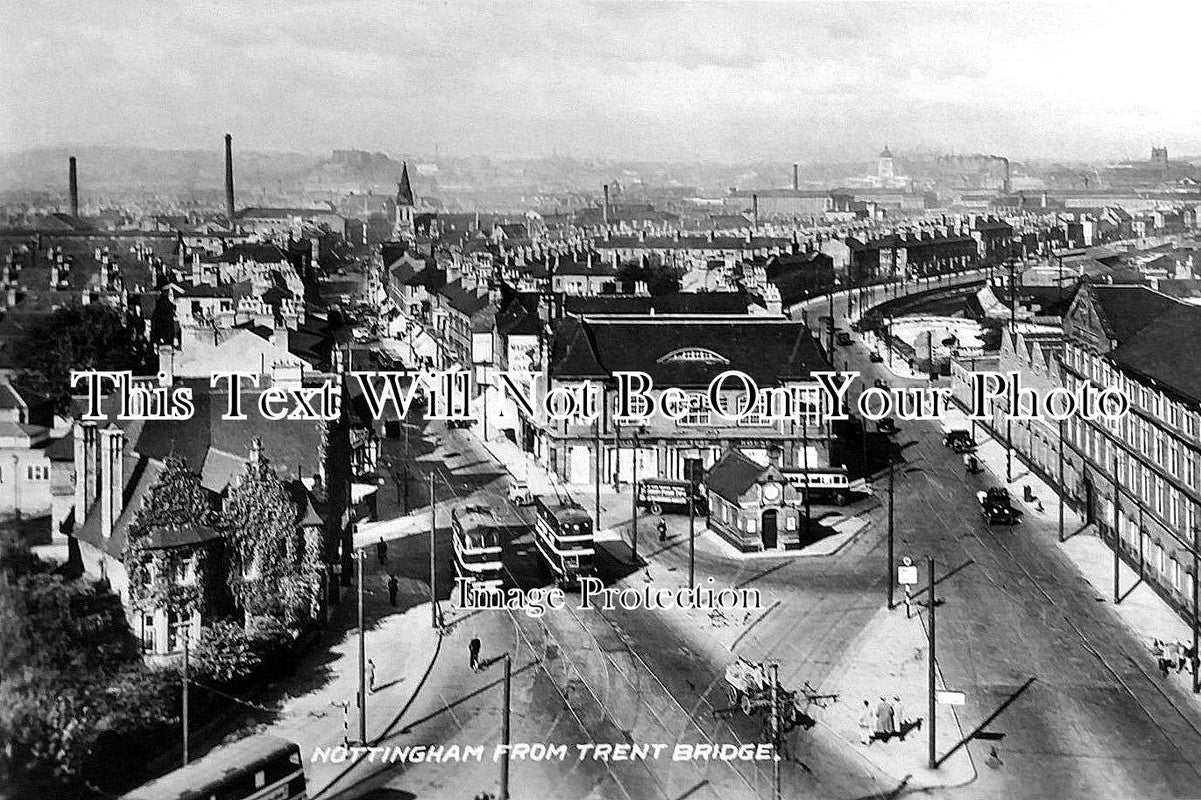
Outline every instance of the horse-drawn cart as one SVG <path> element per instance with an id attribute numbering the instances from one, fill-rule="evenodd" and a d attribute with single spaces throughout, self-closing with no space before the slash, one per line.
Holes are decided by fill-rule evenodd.
<path id="1" fill-rule="evenodd" d="M 740 710 L 749 717 L 764 713 L 770 715 L 772 704 L 772 682 L 768 666 L 761 663 L 757 664 L 740 657 L 725 668 L 725 678 L 729 707 L 713 714 L 728 716 Z M 775 698 L 777 703 L 780 730 L 785 732 L 800 726 L 808 729 L 817 723 L 807 712 L 812 707 L 824 708 L 828 703 L 838 699 L 835 694 L 819 695 L 807 681 L 802 691 L 787 690 L 777 683 L 775 687 Z"/>

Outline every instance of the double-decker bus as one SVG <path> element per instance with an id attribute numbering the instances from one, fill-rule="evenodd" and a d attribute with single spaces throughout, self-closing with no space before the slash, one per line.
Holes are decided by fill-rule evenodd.
<path id="1" fill-rule="evenodd" d="M 493 508 L 487 505 L 471 504 L 452 510 L 452 537 L 456 574 L 469 581 L 472 587 L 482 589 L 501 588 L 503 582 L 502 573 L 502 527 Z"/>
<path id="2" fill-rule="evenodd" d="M 566 586 L 577 585 L 581 578 L 595 574 L 595 556 L 593 522 L 589 514 L 576 504 L 538 495 L 535 499 L 535 542 L 557 583 Z"/>
<path id="3" fill-rule="evenodd" d="M 812 500 L 833 500 L 838 506 L 845 505 L 851 497 L 850 479 L 845 469 L 835 468 L 814 468 L 804 469 L 787 469 L 781 470 L 782 475 L 788 482 L 801 491 L 808 491 Z"/>
<path id="4" fill-rule="evenodd" d="M 258 800 L 303 800 L 307 797 L 306 784 L 299 747 L 295 743 L 266 734 L 248 737 L 235 743 L 216 748 L 203 757 L 146 784 L 122 796 L 122 800 Z"/>

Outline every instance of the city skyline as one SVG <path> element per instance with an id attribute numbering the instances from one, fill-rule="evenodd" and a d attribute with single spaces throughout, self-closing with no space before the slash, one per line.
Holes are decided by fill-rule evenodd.
<path id="1" fill-rule="evenodd" d="M 1143 157 L 1153 143 L 1180 154 L 1201 151 L 1196 115 L 1159 76 L 1186 73 L 1188 17 L 1198 12 L 1166 5 L 1026 3 L 997 7 L 974 3 L 627 3 L 562 5 L 535 3 L 450 7 L 419 3 L 268 4 L 251 8 L 124 5 L 101 13 L 89 7 L 11 8 L 5 13 L 18 35 L 9 49 L 0 101 L 11 112 L 0 125 L 0 151 L 79 146 L 131 146 L 158 149 L 209 149 L 214 135 L 231 130 L 247 151 L 312 153 L 350 147 L 387 152 L 524 157 L 549 154 L 656 161 L 828 160 L 861 157 L 887 143 L 898 150 L 922 145 L 959 152 L 1001 153 L 1014 158 L 1109 160 Z M 1166 12 L 1179 24 L 1163 27 Z"/>

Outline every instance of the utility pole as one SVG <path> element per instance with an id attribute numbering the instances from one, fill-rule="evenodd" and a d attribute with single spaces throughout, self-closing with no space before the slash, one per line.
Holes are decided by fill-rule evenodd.
<path id="1" fill-rule="evenodd" d="M 504 659 L 503 711 L 501 740 L 503 756 L 501 761 L 500 784 L 500 800 L 510 800 L 509 779 L 510 759 L 509 755 L 510 733 L 511 699 L 511 655 L 506 651 Z"/>
<path id="2" fill-rule="evenodd" d="M 363 564 L 365 554 L 363 550 L 357 550 L 356 554 L 357 568 L 357 592 L 358 652 L 359 742 L 363 745 L 367 745 L 366 728 L 366 668 L 365 645 L 364 614 Z"/>
<path id="3" fill-rule="evenodd" d="M 187 644 L 192 637 L 192 623 L 190 620 L 187 624 L 187 631 L 184 635 L 184 766 L 187 766 Z M 1194 612 L 1196 609 L 1196 592 L 1193 592 L 1194 602 L 1193 606 Z M 1194 574 L 1196 574 L 1196 567 L 1194 567 Z M 1196 584 L 1195 579 L 1192 583 Z"/>
<path id="4" fill-rule="evenodd" d="M 1115 606 L 1120 602 L 1120 553 L 1119 516 L 1120 512 L 1119 475 L 1119 463 L 1116 455 L 1113 462 L 1114 472 L 1113 485 L 1114 489 L 1113 506 L 1113 527 L 1114 531 L 1113 546 L 1113 589 Z"/>
<path id="5" fill-rule="evenodd" d="M 832 364 L 835 343 L 834 330 L 834 291 L 832 286 L 828 295 L 829 307 L 828 337 L 829 345 L 828 353 Z"/>
<path id="6" fill-rule="evenodd" d="M 638 533 L 638 440 L 636 429 L 631 438 L 633 443 L 632 486 L 632 517 L 633 523 L 631 531 L 631 547 L 634 561 L 636 564 L 638 557 L 637 545 Z"/>
<path id="7" fill-rule="evenodd" d="M 695 587 L 695 509 L 693 495 L 695 488 L 695 461 L 689 460 L 687 496 L 689 511 L 689 585 L 690 589 Z"/>
<path id="8" fill-rule="evenodd" d="M 929 648 L 928 661 L 928 714 L 929 724 L 928 745 L 929 769 L 937 769 L 936 746 L 936 631 L 935 622 L 936 612 L 934 558 L 928 555 Z"/>
<path id="9" fill-rule="evenodd" d="M 808 460 L 808 426 L 812 408 L 807 396 L 805 410 L 801 418 L 803 452 L 802 450 L 804 484 L 803 497 L 805 512 L 805 536 L 808 537 L 810 533 L 811 510 L 810 505 L 810 476 Z"/>
<path id="10" fill-rule="evenodd" d="M 429 571 L 431 614 L 431 627 L 436 630 L 440 628 L 436 595 L 435 550 L 436 516 L 436 505 L 434 471 L 431 469 L 429 477 L 430 517 L 429 546 L 430 550 L 429 561 Z"/>
<path id="11" fill-rule="evenodd" d="M 893 457 L 890 452 L 889 460 L 888 495 L 889 500 L 886 577 L 888 609 L 891 610 L 894 606 L 894 582 L 893 573 L 895 557 L 894 548 L 894 478 L 895 469 Z"/>
<path id="12" fill-rule="evenodd" d="M 773 800 L 780 800 L 780 751 L 778 680 L 778 664 L 772 663 L 770 667 L 771 674 L 770 697 L 771 706 L 770 719 L 772 742 L 776 752 L 773 762 L 773 783 L 772 794 Z"/>

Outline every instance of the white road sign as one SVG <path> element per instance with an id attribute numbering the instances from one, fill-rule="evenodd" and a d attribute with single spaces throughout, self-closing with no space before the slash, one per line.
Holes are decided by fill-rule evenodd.
<path id="1" fill-rule="evenodd" d="M 916 566 L 912 565 L 902 565 L 898 567 L 898 584 L 903 585 L 916 585 L 918 582 L 918 570 Z"/>

